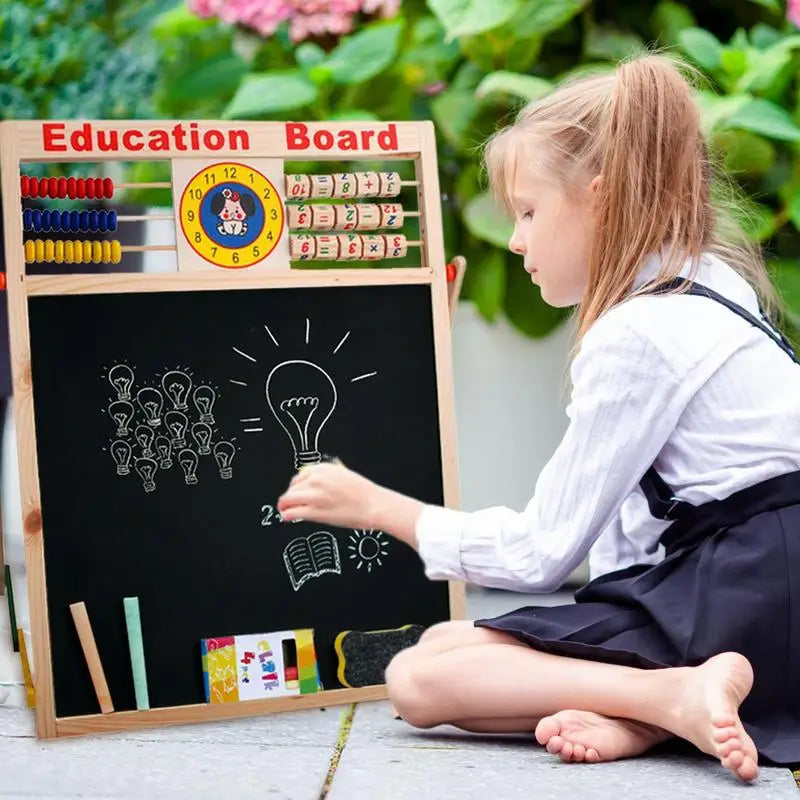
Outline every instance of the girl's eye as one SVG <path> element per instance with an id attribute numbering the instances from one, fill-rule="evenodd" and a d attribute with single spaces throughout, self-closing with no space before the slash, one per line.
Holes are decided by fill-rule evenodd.
<path id="1" fill-rule="evenodd" d="M 524 212 L 522 216 L 523 219 L 528 219 L 533 217 L 534 212 L 531 210 L 528 211 Z"/>

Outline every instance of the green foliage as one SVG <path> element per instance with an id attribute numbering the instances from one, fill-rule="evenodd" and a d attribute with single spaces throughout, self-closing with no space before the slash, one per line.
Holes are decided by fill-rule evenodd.
<path id="1" fill-rule="evenodd" d="M 567 0 L 404 0 L 394 19 L 358 18 L 352 34 L 291 43 L 286 24 L 270 38 L 188 12 L 184 0 L 127 2 L 106 0 L 0 0 L 0 115 L 11 118 L 71 116 L 343 120 L 433 119 L 436 126 L 445 241 L 448 256 L 463 253 L 469 262 L 462 293 L 491 321 L 504 314 L 524 335 L 543 336 L 563 319 L 564 312 L 547 307 L 521 267 L 521 259 L 506 249 L 512 226 L 489 197 L 480 165 L 480 146 L 499 125 L 510 121 L 522 105 L 549 92 L 555 82 L 588 69 L 612 69 L 617 61 L 654 45 L 675 51 L 697 66 L 701 79 L 695 91 L 709 141 L 748 198 L 738 215 L 748 235 L 765 245 L 774 279 L 790 308 L 790 321 L 800 321 L 800 32 L 785 20 L 780 0 L 739 0 L 703 2 Z M 164 180 L 164 164 L 136 164 L 139 180 Z M 134 198 L 157 203 L 158 196 L 144 191 Z"/>

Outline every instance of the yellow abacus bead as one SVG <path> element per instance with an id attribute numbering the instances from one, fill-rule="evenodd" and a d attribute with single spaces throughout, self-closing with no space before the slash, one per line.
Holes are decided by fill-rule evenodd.
<path id="1" fill-rule="evenodd" d="M 380 174 L 380 196 L 385 197 L 392 197 L 397 196 L 400 192 L 401 186 L 399 173 L 395 172 L 386 172 Z"/>
<path id="2" fill-rule="evenodd" d="M 57 263 L 63 263 L 64 257 L 64 249 L 62 241 L 56 241 L 54 248 L 54 255 L 53 260 Z"/>
<path id="3" fill-rule="evenodd" d="M 54 259 L 54 253 L 55 249 L 53 240 L 44 240 L 44 260 L 47 262 L 52 262 Z"/>
<path id="4" fill-rule="evenodd" d="M 385 257 L 390 258 L 400 258 L 406 256 L 408 249 L 407 240 L 405 236 L 401 234 L 395 234 L 391 235 L 385 235 L 386 245 L 386 250 Z"/>
<path id="5" fill-rule="evenodd" d="M 120 263 L 122 256 L 121 245 L 118 240 L 112 240 L 111 245 L 111 262 L 115 264 Z"/>
<path id="6" fill-rule="evenodd" d="M 89 240 L 84 240 L 79 243 L 82 247 L 82 263 L 87 263 L 91 262 L 92 258 L 93 243 Z"/>
<path id="7" fill-rule="evenodd" d="M 44 240 L 35 240 L 35 257 L 36 261 L 41 263 L 44 259 Z"/>
<path id="8" fill-rule="evenodd" d="M 354 173 L 339 173 L 334 176 L 334 196 L 338 198 L 352 198 L 357 196 L 358 188 L 356 177 Z"/>
<path id="9" fill-rule="evenodd" d="M 31 263 L 33 259 L 34 254 L 34 250 L 33 243 L 30 239 L 24 242 L 24 255 L 26 263 Z"/>
<path id="10" fill-rule="evenodd" d="M 367 260 L 374 260 L 384 258 L 386 250 L 386 241 L 384 236 L 380 235 L 364 235 L 362 239 L 363 243 L 363 258 Z"/>
<path id="11" fill-rule="evenodd" d="M 93 241 L 91 254 L 93 263 L 103 263 L 103 249 L 102 242 L 98 241 Z"/>
<path id="12" fill-rule="evenodd" d="M 362 258 L 363 248 L 363 242 L 362 237 L 358 234 L 351 233 L 338 235 L 339 258 L 343 260 L 356 260 Z"/>
<path id="13" fill-rule="evenodd" d="M 74 263 L 74 246 L 72 240 L 68 240 L 63 242 L 64 248 L 64 253 L 63 258 L 66 263 Z"/>

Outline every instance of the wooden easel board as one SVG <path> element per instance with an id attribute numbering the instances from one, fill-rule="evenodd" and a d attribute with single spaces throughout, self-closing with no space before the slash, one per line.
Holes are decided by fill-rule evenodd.
<path id="1" fill-rule="evenodd" d="M 386 697 L 383 684 L 347 689 L 338 680 L 334 640 L 342 630 L 375 631 L 465 617 L 463 584 L 427 581 L 418 554 L 382 531 L 342 529 L 310 522 L 284 523 L 274 506 L 309 449 L 334 456 L 369 478 L 427 502 L 458 506 L 447 288 L 442 248 L 432 130 L 429 124 L 397 123 L 398 138 L 407 147 L 389 156 L 413 159 L 419 184 L 421 266 L 389 269 L 224 269 L 212 264 L 170 274 L 73 274 L 27 275 L 22 248 L 19 176 L 26 160 L 42 159 L 40 123 L 2 123 L 2 159 L 12 352 L 37 699 L 37 734 L 43 738 L 225 718 Z M 207 703 L 200 644 L 202 639 L 312 629 L 321 692 L 214 703 Z M 137 710 L 122 600 L 138 597 L 151 710 Z M 70 611 L 72 604 L 85 603 L 114 711 L 102 713 Z M 249 140 L 264 143 L 258 157 L 286 158 L 282 123 L 248 124 Z M 281 402 L 314 396 L 321 410 L 300 441 Z M 201 151 L 171 152 L 172 159 L 218 156 Z M 304 153 L 303 158 L 332 158 L 322 150 Z"/>

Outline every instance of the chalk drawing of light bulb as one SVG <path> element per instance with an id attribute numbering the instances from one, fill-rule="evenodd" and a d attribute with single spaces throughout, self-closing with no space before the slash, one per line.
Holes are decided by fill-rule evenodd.
<path id="1" fill-rule="evenodd" d="M 178 370 L 174 370 L 166 373 L 162 378 L 162 387 L 165 393 L 172 403 L 175 410 L 184 411 L 188 408 L 187 404 L 192 384 L 192 380 L 190 376 L 183 372 Z"/>
<path id="2" fill-rule="evenodd" d="M 161 424 L 161 415 L 164 403 L 163 395 L 157 390 L 151 387 L 146 387 L 141 389 L 137 392 L 136 399 L 144 414 L 148 425 L 155 428 Z"/>
<path id="3" fill-rule="evenodd" d="M 176 450 L 186 447 L 186 442 L 185 437 L 188 425 L 188 419 L 182 412 L 173 410 L 165 413 L 165 422 L 172 438 L 173 449 Z"/>
<path id="4" fill-rule="evenodd" d="M 232 462 L 236 452 L 235 447 L 231 442 L 225 441 L 221 441 L 216 444 L 214 448 L 214 458 L 219 469 L 219 474 L 222 479 L 230 479 L 232 476 Z"/>
<path id="5" fill-rule="evenodd" d="M 130 461 L 132 453 L 132 449 L 129 443 L 122 439 L 116 439 L 110 446 L 111 455 L 116 465 L 118 475 L 128 475 L 130 472 Z"/>
<path id="6" fill-rule="evenodd" d="M 197 422 L 192 425 L 192 435 L 198 446 L 198 451 L 200 455 L 207 455 L 211 453 L 211 449 L 209 446 L 212 436 L 212 430 L 210 426 L 203 422 Z"/>
<path id="7" fill-rule="evenodd" d="M 135 461 L 135 468 L 143 482 L 143 487 L 146 492 L 151 492 L 155 490 L 155 484 L 154 479 L 158 466 L 156 461 L 151 458 L 137 458 Z"/>
<path id="8" fill-rule="evenodd" d="M 168 469 L 172 467 L 172 444 L 169 438 L 163 435 L 158 435 L 155 440 L 155 449 L 160 460 L 159 464 L 162 469 Z"/>
<path id="9" fill-rule="evenodd" d="M 134 379 L 134 375 L 132 369 L 128 366 L 124 364 L 118 364 L 110 369 L 108 375 L 108 380 L 117 392 L 117 399 L 127 401 L 131 400 L 131 389 Z"/>
<path id="10" fill-rule="evenodd" d="M 317 365 L 305 360 L 290 360 L 277 365 L 269 374 L 266 381 L 266 399 L 273 414 L 290 439 L 295 455 L 295 469 L 307 464 L 318 463 L 321 459 L 318 447 L 319 433 L 333 412 L 337 401 L 336 387 L 328 374 Z"/>
<path id="11" fill-rule="evenodd" d="M 145 458 L 152 458 L 154 455 L 152 448 L 154 433 L 152 429 L 145 425 L 138 425 L 135 430 L 134 434 L 136 441 L 142 449 L 142 456 Z"/>
<path id="12" fill-rule="evenodd" d="M 108 412 L 117 425 L 116 434 L 121 437 L 127 437 L 129 434 L 129 425 L 134 415 L 135 410 L 133 406 L 130 402 L 122 400 L 118 400 L 113 402 L 109 405 Z"/>
<path id="13" fill-rule="evenodd" d="M 204 385 L 200 385 L 194 390 L 193 399 L 195 405 L 200 415 L 199 421 L 210 425 L 216 424 L 214 418 L 212 411 L 216 398 L 216 394 L 211 387 Z"/>
<path id="14" fill-rule="evenodd" d="M 196 453 L 190 449 L 187 448 L 182 450 L 178 455 L 178 461 L 184 473 L 185 481 L 186 485 L 193 485 L 198 483 L 196 472 L 198 464 L 198 457 Z"/>

